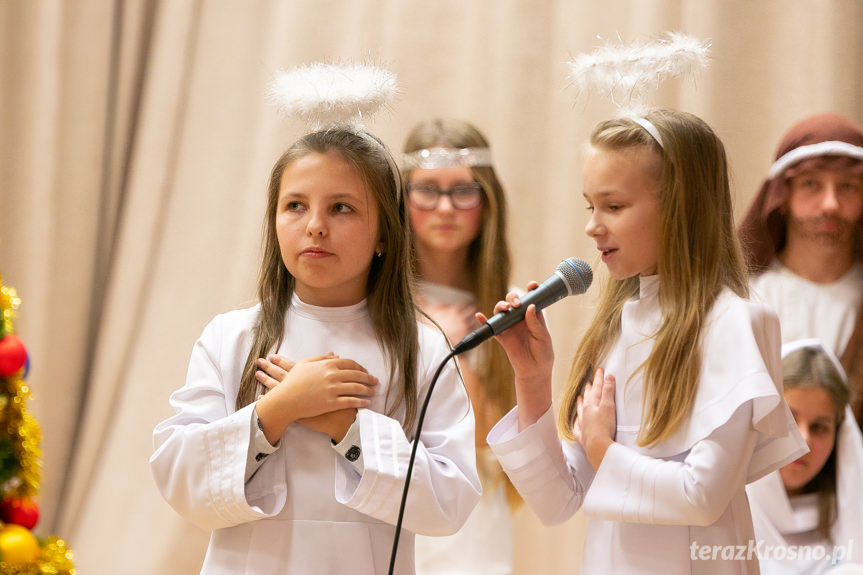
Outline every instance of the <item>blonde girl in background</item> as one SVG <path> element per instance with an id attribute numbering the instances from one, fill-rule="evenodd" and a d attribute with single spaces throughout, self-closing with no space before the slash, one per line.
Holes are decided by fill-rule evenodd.
<path id="1" fill-rule="evenodd" d="M 490 431 L 489 443 L 523 498 L 546 524 L 563 522 L 583 506 L 588 519 L 581 574 L 758 573 L 758 558 L 736 554 L 753 539 L 752 522 L 744 486 L 800 456 L 806 449 L 781 394 L 780 335 L 777 317 L 770 309 L 749 300 L 745 267 L 734 229 L 726 157 L 722 143 L 707 123 L 688 113 L 658 109 L 641 116 L 620 117 L 599 123 L 592 133 L 583 172 L 583 193 L 591 216 L 585 230 L 594 241 L 609 275 L 601 289 L 597 312 L 577 350 L 559 412 L 559 438 L 552 406 L 551 376 L 554 353 L 542 316 L 529 307 L 525 321 L 498 336 L 514 366 L 518 405 Z M 517 294 L 510 294 L 495 311 L 519 304 Z"/>
<path id="2" fill-rule="evenodd" d="M 387 571 L 419 404 L 437 367 L 448 354 L 447 342 L 438 331 L 418 324 L 410 287 L 410 242 L 399 171 L 379 140 L 359 129 L 332 128 L 303 136 L 278 159 L 270 175 L 257 306 L 216 316 L 205 329 L 193 350 L 185 386 L 170 396 L 175 414 L 155 427 L 151 469 L 162 495 L 185 519 L 212 533 L 202 574 L 276 574 L 345 573 L 375 575 Z M 473 414 L 455 363 L 446 364 L 430 403 L 417 452 L 395 573 L 413 574 L 412 532 L 444 536 L 460 529 L 482 491 L 476 474 Z"/>
<path id="3" fill-rule="evenodd" d="M 810 451 L 805 455 L 747 487 L 747 491 L 752 506 L 755 534 L 760 544 L 762 575 L 815 575 L 828 572 L 840 565 L 850 572 L 851 566 L 863 573 L 863 459 L 863 441 L 849 404 L 849 389 L 844 370 L 835 355 L 819 339 L 807 339 L 783 344 L 783 377 L 785 398 Z"/>
<path id="4" fill-rule="evenodd" d="M 403 172 L 408 201 L 415 255 L 414 266 L 417 281 L 419 306 L 445 333 L 453 346 L 479 325 L 475 317 L 477 310 L 490 315 L 496 303 L 510 290 L 510 259 L 506 229 L 507 207 L 503 188 L 493 167 L 487 139 L 476 127 L 465 121 L 454 119 L 434 119 L 417 124 L 408 134 L 403 150 Z M 520 499 L 487 446 L 485 438 L 492 425 L 515 404 L 512 369 L 501 347 L 494 341 L 460 356 L 462 372 L 476 417 L 476 444 L 479 471 L 484 490 L 482 499 L 465 525 L 456 535 L 443 538 L 418 538 L 416 543 L 417 571 L 419 575 L 454 573 L 480 575 L 509 575 L 512 571 L 513 549 L 511 513 L 519 503 Z"/>

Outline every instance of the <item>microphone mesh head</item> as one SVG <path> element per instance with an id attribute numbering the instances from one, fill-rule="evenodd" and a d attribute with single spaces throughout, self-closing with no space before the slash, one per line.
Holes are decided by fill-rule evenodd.
<path id="1" fill-rule="evenodd" d="M 589 264 L 583 260 L 578 258 L 569 258 L 564 260 L 557 266 L 556 270 L 564 278 L 569 290 L 569 295 L 578 295 L 586 292 L 592 282 L 593 277 L 593 273 Z"/>

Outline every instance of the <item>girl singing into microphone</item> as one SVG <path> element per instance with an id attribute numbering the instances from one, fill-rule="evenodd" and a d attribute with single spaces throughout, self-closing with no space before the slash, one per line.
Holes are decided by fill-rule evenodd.
<path id="1" fill-rule="evenodd" d="M 545 523 L 563 522 L 583 505 L 588 519 L 581 574 L 758 573 L 757 556 L 746 551 L 755 538 L 744 486 L 800 456 L 807 449 L 783 400 L 778 319 L 770 309 L 748 300 L 746 272 L 734 229 L 725 152 L 722 143 L 706 123 L 691 114 L 656 109 L 641 117 L 621 117 L 600 123 L 592 133 L 583 173 L 583 192 L 591 215 L 585 231 L 595 241 L 609 276 L 602 289 L 598 310 L 576 352 L 558 418 L 559 439 L 552 411 L 552 344 L 542 316 L 529 308 L 524 322 L 497 336 L 513 363 L 518 405 L 491 430 L 488 442 L 527 503 Z M 514 293 L 494 311 L 520 303 Z"/>

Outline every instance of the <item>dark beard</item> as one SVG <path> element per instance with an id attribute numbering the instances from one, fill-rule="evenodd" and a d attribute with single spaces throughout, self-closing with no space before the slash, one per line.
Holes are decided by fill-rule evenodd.
<path id="1" fill-rule="evenodd" d="M 789 217 L 788 222 L 789 234 L 792 228 L 800 238 L 817 243 L 825 247 L 836 247 L 850 244 L 853 240 L 854 223 L 844 219 L 833 216 L 822 216 L 814 218 L 810 218 L 805 220 Z M 834 231 L 827 231 L 822 229 L 827 222 L 834 223 Z"/>

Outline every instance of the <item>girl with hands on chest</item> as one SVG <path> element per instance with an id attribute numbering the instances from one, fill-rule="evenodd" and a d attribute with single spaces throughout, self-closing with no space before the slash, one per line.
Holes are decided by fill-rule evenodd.
<path id="1" fill-rule="evenodd" d="M 401 538 L 409 546 L 415 532 L 439 536 L 457 531 L 481 496 L 476 467 L 473 412 L 454 359 L 444 363 L 427 411 L 421 438 L 414 438 L 419 399 L 424 397 L 436 370 L 450 353 L 443 334 L 418 322 L 411 290 L 410 241 L 400 173 L 387 148 L 375 137 L 354 127 L 336 127 L 304 135 L 279 158 L 270 175 L 257 306 L 218 315 L 205 329 L 194 348 L 185 385 L 170 397 L 176 414 L 156 426 L 151 469 L 162 494 L 183 517 L 213 533 L 201 573 L 350 573 L 379 574 L 390 561 L 400 501 L 412 445 L 419 441 Z M 414 573 L 412 553 L 397 555 L 394 573 Z"/>
<path id="2" fill-rule="evenodd" d="M 289 425 L 295 422 L 308 428 L 328 435 L 337 443 L 341 441 L 356 417 L 357 409 L 367 407 L 378 383 L 377 378 L 369 374 L 365 368 L 352 360 L 340 358 L 331 352 L 326 355 L 311 358 L 295 363 L 277 354 L 270 354 L 266 359 L 258 357 L 257 364 L 260 370 L 255 373 L 256 380 L 272 392 L 259 398 L 256 410 L 263 423 L 264 433 L 270 443 L 275 444 Z"/>

